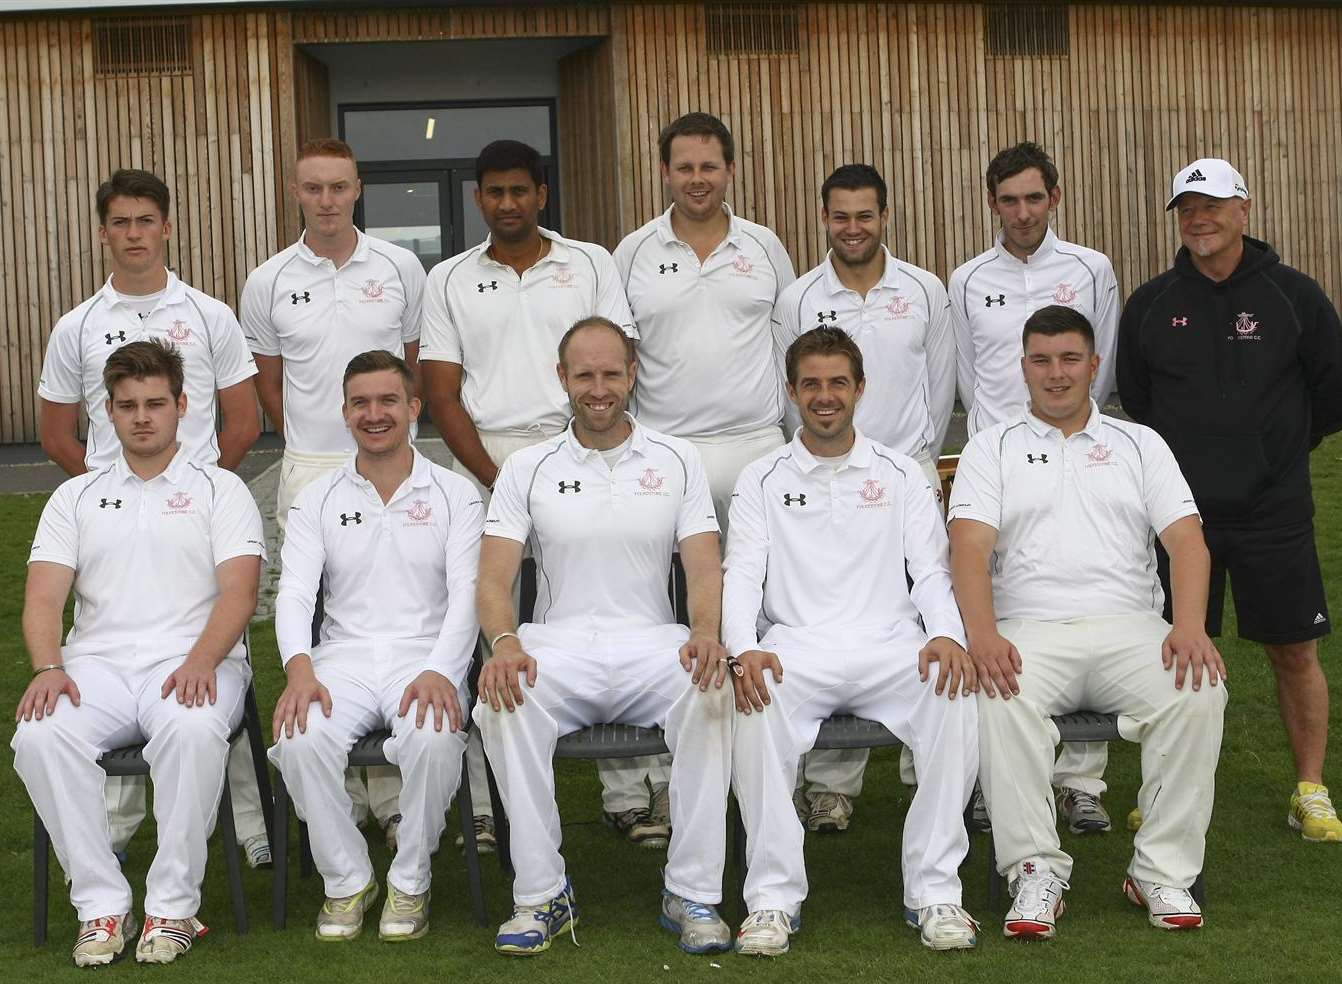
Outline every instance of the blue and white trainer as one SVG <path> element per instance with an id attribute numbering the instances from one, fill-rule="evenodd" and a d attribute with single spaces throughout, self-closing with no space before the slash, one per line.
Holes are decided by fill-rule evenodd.
<path id="1" fill-rule="evenodd" d="M 953 904 L 937 904 L 917 909 L 905 909 L 906 924 L 918 931 L 923 945 L 936 950 L 967 949 L 975 946 L 977 939 L 978 924 L 961 906 Z"/>
<path id="2" fill-rule="evenodd" d="M 576 944 L 576 934 L 573 930 L 580 916 L 571 882 L 567 879 L 559 895 L 539 905 L 514 905 L 512 916 L 501 925 L 496 935 L 495 948 L 500 954 L 522 956 L 541 954 L 550 947 L 551 940 L 567 928 Z"/>
<path id="3" fill-rule="evenodd" d="M 664 889 L 662 893 L 660 923 L 663 928 L 680 934 L 679 947 L 686 952 L 696 954 L 727 951 L 732 945 L 731 931 L 714 906 L 687 899 Z"/>

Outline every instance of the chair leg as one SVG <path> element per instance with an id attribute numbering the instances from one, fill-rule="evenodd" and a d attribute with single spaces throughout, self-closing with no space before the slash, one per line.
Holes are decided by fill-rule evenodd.
<path id="1" fill-rule="evenodd" d="M 997 869 L 997 860 L 995 852 L 995 844 L 990 832 L 988 839 L 988 907 L 991 912 L 1001 912 L 1003 880 Z"/>
<path id="2" fill-rule="evenodd" d="M 486 773 L 490 793 L 491 807 L 495 821 L 496 844 L 501 869 L 510 876 L 514 873 L 511 859 L 510 844 L 510 830 L 508 820 L 492 769 L 486 761 Z"/>
<path id="3" fill-rule="evenodd" d="M 1200 871 L 1191 888 L 1190 891 L 1195 901 L 1201 906 L 1205 905 L 1206 895 L 1205 870 Z"/>
<path id="4" fill-rule="evenodd" d="M 240 851 L 237 843 L 233 815 L 230 785 L 225 774 L 220 803 L 218 825 L 225 857 L 231 895 L 235 929 L 239 935 L 245 935 L 249 930 L 244 889 L 241 873 Z"/>
<path id="5" fill-rule="evenodd" d="M 457 804 L 463 841 L 464 850 L 473 915 L 477 925 L 484 927 L 488 925 L 488 920 L 478 848 L 475 833 L 469 773 L 463 756 L 460 782 L 457 793 Z"/>
<path id="6" fill-rule="evenodd" d="M 731 826 L 732 845 L 735 874 L 735 903 L 738 914 L 738 922 L 743 922 L 748 915 L 744 894 L 747 871 L 746 834 L 738 803 L 733 796 L 729 810 L 729 822 Z"/>
<path id="7" fill-rule="evenodd" d="M 289 806 L 287 790 L 282 773 L 277 772 L 275 777 L 272 828 L 274 835 L 271 840 L 273 864 L 273 889 L 272 916 L 273 926 L 276 931 L 285 930 L 287 923 L 287 891 L 289 827 Z"/>
<path id="8" fill-rule="evenodd" d="M 300 819 L 298 824 L 299 828 L 300 878 L 307 879 L 313 874 L 314 866 L 307 824 Z"/>
<path id="9" fill-rule="evenodd" d="M 48 920 L 49 866 L 50 842 L 49 834 L 37 813 L 34 809 L 33 872 L 33 925 L 34 945 L 41 948 L 47 940 Z"/>
<path id="10" fill-rule="evenodd" d="M 254 688 L 249 686 L 244 706 L 245 733 L 250 748 L 260 799 L 262 804 L 267 837 L 273 848 L 276 839 L 271 806 L 273 802 L 273 796 L 263 731 Z"/>

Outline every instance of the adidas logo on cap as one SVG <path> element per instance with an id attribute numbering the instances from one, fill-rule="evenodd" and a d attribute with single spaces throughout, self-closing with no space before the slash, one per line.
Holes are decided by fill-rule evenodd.
<path id="1" fill-rule="evenodd" d="M 1321 613 L 1317 613 L 1314 620 L 1314 624 L 1319 624 L 1323 623 L 1327 621 L 1326 617 Z"/>
<path id="2" fill-rule="evenodd" d="M 1195 182 L 1204 182 L 1207 180 L 1200 170 L 1195 169 L 1190 173 L 1186 179 L 1185 184 L 1191 184 Z"/>

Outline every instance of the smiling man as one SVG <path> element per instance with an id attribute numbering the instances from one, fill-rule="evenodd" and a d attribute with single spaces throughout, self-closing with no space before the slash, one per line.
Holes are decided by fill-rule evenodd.
<path id="1" fill-rule="evenodd" d="M 1245 178 L 1224 159 L 1199 159 L 1176 174 L 1166 209 L 1176 211 L 1182 245 L 1170 270 L 1137 289 L 1124 310 L 1119 339 L 1118 380 L 1124 411 L 1159 432 L 1168 441 L 1188 479 L 1203 515 L 1212 561 L 1208 632 L 1219 635 L 1227 576 L 1233 589 L 1239 636 L 1264 644 L 1276 681 L 1280 711 L 1294 758 L 1297 784 L 1289 799 L 1287 823 L 1308 841 L 1342 842 L 1342 827 L 1323 781 L 1330 697 L 1316 640 L 1331 632 L 1331 624 L 1314 537 L 1309 451 L 1342 426 L 1342 329 L 1336 309 L 1314 280 L 1284 264 L 1270 245 L 1245 234 L 1252 206 Z"/>
<path id="2" fill-rule="evenodd" d="M 304 489 L 291 508 L 276 613 L 276 635 L 288 682 L 274 712 L 275 745 L 270 752 L 310 829 L 313 859 L 324 880 L 326 899 L 317 918 L 316 939 L 335 942 L 356 937 L 379 891 L 365 843 L 354 822 L 352 801 L 342 781 L 352 741 L 376 728 L 392 729 L 383 751 L 402 776 L 397 850 L 389 871 L 378 936 L 395 941 L 419 939 L 428 930 L 430 862 L 445 825 L 445 814 L 460 780 L 468 696 L 466 678 L 477 640 L 474 595 L 483 513 L 481 498 L 469 481 L 425 459 L 410 443 L 410 428 L 420 409 L 410 368 L 388 351 L 371 351 L 352 358 L 344 373 L 344 420 L 359 449 L 342 467 Z M 318 590 L 326 594 L 320 642 L 312 647 L 311 627 Z"/>
<path id="3" fill-rule="evenodd" d="M 1099 364 L 1090 395 L 1103 407 L 1113 388 L 1113 361 L 1120 301 L 1112 265 L 1105 254 L 1058 238 L 1051 226 L 1051 216 L 1063 197 L 1057 170 L 1049 155 L 1035 143 L 1023 142 L 1000 152 L 989 165 L 986 176 L 988 206 L 1002 224 L 993 247 L 957 268 L 949 280 L 951 318 L 955 335 L 958 388 L 970 436 L 1004 419 L 1014 419 L 1024 405 L 1027 393 L 1019 369 L 1021 329 L 1028 315 L 1046 305 L 1064 305 L 1079 311 L 1093 327 Z M 1064 744 L 1053 779 L 1059 806 L 1072 833 L 1101 833 L 1110 830 L 1111 821 L 1101 802 L 1108 746 L 1103 743 Z"/>
<path id="4" fill-rule="evenodd" d="M 791 443 L 746 466 L 734 495 L 724 579 L 723 638 L 739 673 L 733 677 L 738 712 L 733 745 L 733 780 L 747 836 L 746 918 L 735 945 L 743 955 L 776 956 L 788 952 L 807 891 L 802 828 L 790 802 L 800 756 L 810 748 L 824 719 L 835 714 L 853 714 L 882 723 L 911 750 L 921 781 L 905 820 L 902 855 L 904 918 L 933 950 L 973 947 L 978 927 L 961 906 L 960 866 L 970 845 L 961 817 L 973 785 L 978 760 L 974 702 L 966 698 L 976 685 L 950 583 L 946 533 L 934 488 L 915 459 L 867 438 L 853 423 L 865 391 L 864 356 L 843 330 L 823 326 L 804 333 L 786 351 L 788 390 L 803 423 Z M 771 626 L 762 639 L 756 633 L 761 610 Z"/>
<path id="5" fill-rule="evenodd" d="M 475 715 L 512 827 L 514 913 L 498 930 L 495 945 L 500 954 L 538 954 L 578 919 L 578 909 L 561 854 L 560 818 L 554 796 L 553 754 L 558 737 L 592 724 L 605 722 L 662 727 L 673 761 L 669 787 L 672 825 L 661 903 L 661 924 L 679 935 L 681 948 L 698 954 L 729 948 L 731 933 L 714 908 L 721 901 L 732 718 L 725 654 L 718 640 L 722 584 L 717 524 L 702 464 L 692 444 L 643 427 L 626 412 L 637 371 L 632 342 L 615 322 L 594 316 L 577 321 L 560 341 L 557 374 L 574 414 L 564 433 L 512 454 L 503 464 L 489 509 L 480 561 L 477 614 L 493 654 L 481 672 Z M 533 621 L 519 626 L 512 586 L 528 541 L 541 569 Z M 666 587 L 674 549 L 679 549 L 687 577 L 690 628 L 676 624 Z"/>
<path id="6" fill-rule="evenodd" d="M 1137 800 L 1147 819 L 1137 836 L 1123 891 L 1162 930 L 1199 927 L 1204 919 L 1189 889 L 1202 869 L 1225 707 L 1224 664 L 1203 627 L 1209 561 L 1192 495 L 1166 443 L 1150 428 L 1102 415 L 1090 395 L 1099 366 L 1092 327 L 1082 314 L 1064 306 L 1048 306 L 1031 315 L 1023 329 L 1023 374 L 1031 401 L 1024 412 L 974 435 L 961 456 L 949 505 L 952 570 L 956 596 L 978 675 L 981 782 L 992 817 L 996 860 L 1013 900 L 1002 926 L 1006 937 L 1053 938 L 1073 860 L 1061 848 L 1049 783 L 1057 732 L 1050 717 L 1084 708 L 1118 715 L 1124 736 L 1141 744 L 1143 782 Z M 1172 626 L 1161 617 L 1162 590 L 1154 569 L 1156 536 L 1172 556 Z"/>
<path id="7" fill-rule="evenodd" d="M 203 927 L 197 917 L 210 834 L 218 812 L 231 731 L 238 725 L 251 673 L 240 638 L 256 606 L 261 563 L 265 557 L 261 518 L 246 485 L 230 471 L 196 463 L 176 435 L 189 409 L 182 356 L 172 347 L 154 340 L 132 342 L 111 353 L 103 367 L 107 414 L 121 450 L 114 462 L 69 480 L 57 489 L 43 510 L 31 550 L 22 629 L 34 675 L 18 705 L 14 762 L 70 879 L 71 899 L 82 925 L 72 955 L 77 966 L 107 965 L 120 957 L 135 928 L 131 889 L 115 856 L 103 800 L 105 774 L 96 759 L 111 749 L 146 740 L 159 847 L 147 874 L 143 930 L 135 952 L 139 962 L 168 963 L 189 949 Z M 61 645 L 62 613 L 72 588 L 76 598 L 74 625 Z"/>

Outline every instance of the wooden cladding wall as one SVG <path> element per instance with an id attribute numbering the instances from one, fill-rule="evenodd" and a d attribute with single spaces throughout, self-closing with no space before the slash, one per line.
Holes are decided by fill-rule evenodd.
<path id="1" fill-rule="evenodd" d="M 94 32 L 99 21 L 88 17 L 0 19 L 0 270 L 0 312 L 4 320 L 0 362 L 0 442 L 36 441 L 37 383 L 46 340 L 58 316 L 98 289 L 106 276 L 93 197 L 97 184 L 118 167 L 143 167 L 163 176 L 174 192 L 169 262 L 188 283 L 234 304 L 246 275 L 279 242 L 283 192 L 276 167 L 281 62 L 293 56 L 277 46 L 273 13 L 249 13 L 190 17 L 190 72 L 165 75 L 95 77 Z"/>
<path id="2" fill-rule="evenodd" d="M 491 39 L 529 37 L 603 36 L 609 32 L 609 16 L 606 7 L 593 4 L 526 8 L 511 8 L 502 3 L 492 7 L 440 8 L 356 13 L 296 12 L 293 19 L 295 40 L 302 42 L 333 42 Z"/>
<path id="3" fill-rule="evenodd" d="M 1163 207 L 1172 173 L 1198 156 L 1223 156 L 1238 164 L 1257 200 L 1249 231 L 1272 241 L 1287 261 L 1308 271 L 1342 302 L 1342 194 L 1337 135 L 1342 129 L 1342 13 L 1336 9 L 1070 6 L 1068 56 L 1030 59 L 986 57 L 984 8 L 979 5 L 801 4 L 798 53 L 724 58 L 708 54 L 703 5 L 624 5 L 612 7 L 623 231 L 632 230 L 666 205 L 654 150 L 659 127 L 682 112 L 702 109 L 722 115 L 737 139 L 737 173 L 731 199 L 742 215 L 774 227 L 803 270 L 821 261 L 826 247 L 817 212 L 819 186 L 835 165 L 857 161 L 873 163 L 890 183 L 892 251 L 943 276 L 990 244 L 995 228 L 984 199 L 983 173 L 995 151 L 1023 139 L 1037 140 L 1054 155 L 1065 194 L 1056 220 L 1060 234 L 1109 253 L 1125 294 L 1170 263 L 1178 236 Z"/>
<path id="4" fill-rule="evenodd" d="M 564 57 L 560 62 L 560 95 L 558 103 L 560 161 L 565 235 L 600 243 L 613 250 L 622 234 L 618 198 L 621 181 L 618 176 L 619 158 L 614 122 L 615 96 L 613 89 L 611 44 L 605 40 Z"/>

